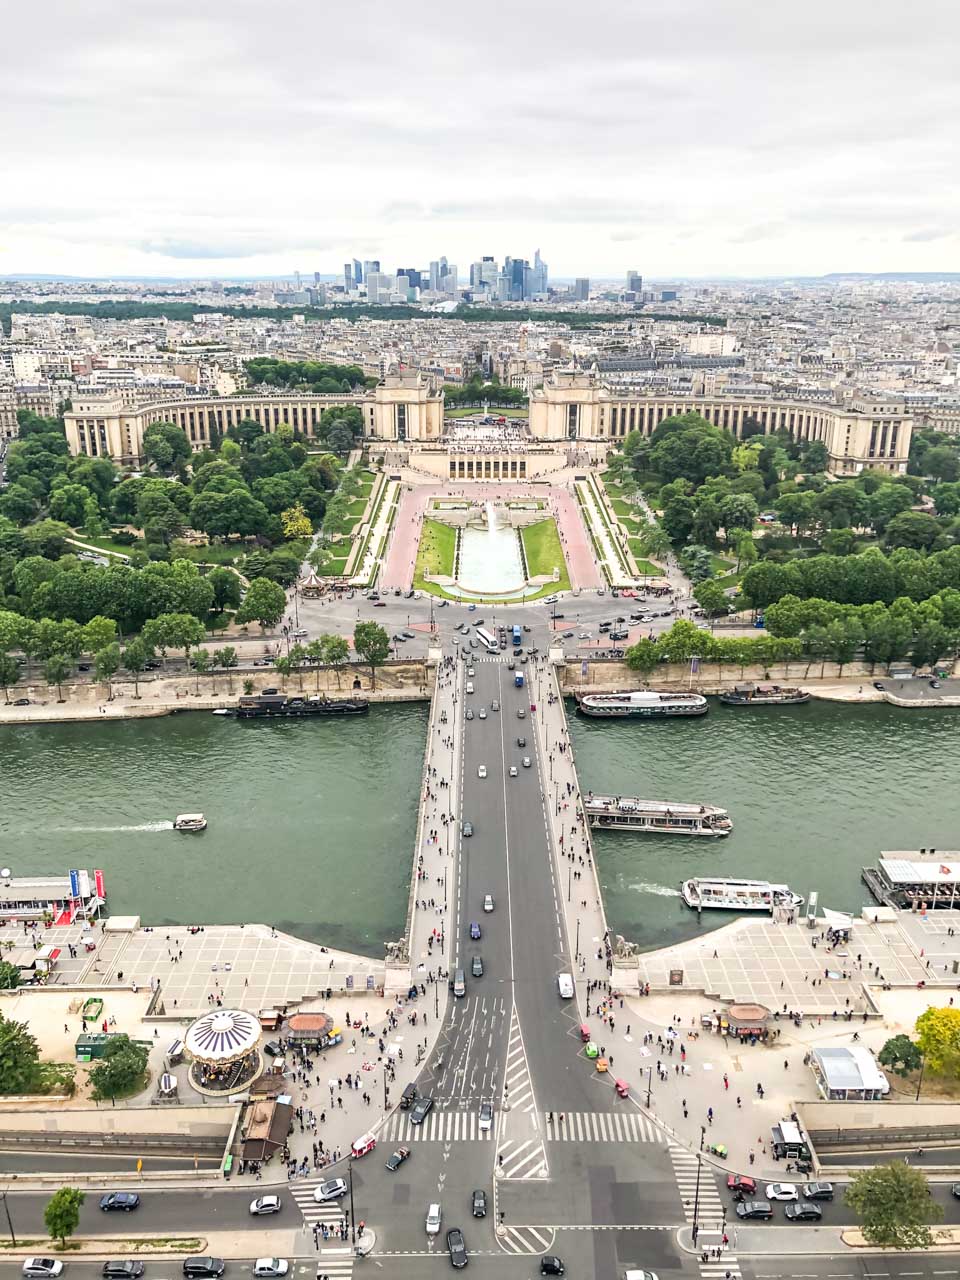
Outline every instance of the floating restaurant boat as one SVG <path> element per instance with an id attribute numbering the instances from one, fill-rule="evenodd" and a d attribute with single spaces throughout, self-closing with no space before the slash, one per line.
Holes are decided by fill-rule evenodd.
<path id="1" fill-rule="evenodd" d="M 588 792 L 582 807 L 592 827 L 645 833 L 678 834 L 717 838 L 729 835 L 732 830 L 732 823 L 726 810 L 715 806 L 647 800 L 621 796 L 596 796 Z"/>
<path id="2" fill-rule="evenodd" d="M 744 684 L 735 686 L 733 690 L 720 693 L 719 700 L 723 704 L 733 706 L 756 706 L 796 704 L 809 702 L 812 694 L 800 688 L 775 685 L 762 685 Z"/>
<path id="3" fill-rule="evenodd" d="M 878 902 L 896 908 L 919 910 L 944 908 L 953 909 L 960 907 L 960 853 L 953 851 L 938 852 L 932 848 L 918 851 L 882 852 L 877 867 L 862 867 L 862 879 Z"/>
<path id="4" fill-rule="evenodd" d="M 240 697 L 236 713 L 238 718 L 339 716 L 364 715 L 369 712 L 369 704 L 363 700 L 334 700 L 319 696 L 307 697 L 268 693 Z"/>
<path id="5" fill-rule="evenodd" d="M 189 833 L 196 833 L 201 832 L 207 828 L 207 821 L 202 813 L 195 813 L 193 814 L 182 814 L 177 816 L 173 824 L 174 830 Z"/>
<path id="6" fill-rule="evenodd" d="M 777 907 L 798 908 L 803 904 L 803 897 L 795 893 L 786 884 L 773 884 L 767 881 L 719 877 L 690 878 L 682 883 L 681 894 L 686 905 L 698 911 L 705 909 L 716 909 L 740 912 L 753 911 L 771 912 Z"/>
<path id="7" fill-rule="evenodd" d="M 663 692 L 647 689 L 612 693 L 576 694 L 578 711 L 585 715 L 595 717 L 631 717 L 656 718 L 680 716 L 701 716 L 709 710 L 706 698 L 699 694 L 689 693 Z"/>

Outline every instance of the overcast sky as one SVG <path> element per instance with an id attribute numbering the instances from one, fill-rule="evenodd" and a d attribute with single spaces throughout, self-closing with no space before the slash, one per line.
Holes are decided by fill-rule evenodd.
<path id="1" fill-rule="evenodd" d="M 944 0 L 913 6 L 886 0 L 657 0 L 493 0 L 476 4 L 423 0 L 351 0 L 346 5 L 292 0 L 48 0 L 7 5 L 0 51 L 0 272 L 58 272 L 83 275 L 233 276 L 340 270 L 346 257 L 380 257 L 385 269 L 422 265 L 444 253 L 462 272 L 483 253 L 530 257 L 538 246 L 554 275 L 617 276 L 632 266 L 648 276 L 818 273 L 839 270 L 960 269 L 960 73 L 957 61 L 960 3 Z"/>

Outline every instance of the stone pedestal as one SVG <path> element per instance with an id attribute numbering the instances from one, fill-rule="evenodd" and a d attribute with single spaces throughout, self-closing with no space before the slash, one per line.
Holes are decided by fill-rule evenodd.
<path id="1" fill-rule="evenodd" d="M 412 984 L 411 967 L 410 962 L 400 963 L 388 961 L 385 967 L 384 989 L 387 994 L 402 993 L 404 996 Z"/>
<path id="2" fill-rule="evenodd" d="M 639 957 L 628 957 L 626 958 L 614 958 L 610 980 L 612 990 L 632 995 L 639 995 L 640 983 Z"/>

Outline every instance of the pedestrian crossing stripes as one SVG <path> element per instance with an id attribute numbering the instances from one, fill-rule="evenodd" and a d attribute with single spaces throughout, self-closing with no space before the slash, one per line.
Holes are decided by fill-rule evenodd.
<path id="1" fill-rule="evenodd" d="M 317 1277 L 321 1280 L 348 1280 L 353 1274 L 353 1267 L 355 1259 L 351 1251 L 350 1256 L 335 1257 L 323 1252 L 317 1256 Z"/>
<path id="2" fill-rule="evenodd" d="M 554 1232 L 552 1228 L 525 1226 L 523 1227 L 506 1227 L 498 1238 L 501 1248 L 506 1252 L 514 1254 L 542 1254 L 547 1251 L 553 1242 Z"/>
<path id="3" fill-rule="evenodd" d="M 480 1131 L 477 1111 L 440 1111 L 434 1108 L 420 1125 L 415 1126 L 411 1124 L 409 1115 L 401 1112 L 390 1117 L 383 1131 L 382 1141 L 404 1143 L 423 1141 L 445 1142 L 450 1141 L 491 1141 L 493 1137 L 492 1130 Z"/>
<path id="4" fill-rule="evenodd" d="M 700 1261 L 698 1265 L 702 1280 L 742 1280 L 742 1275 L 736 1255 L 723 1254 L 719 1260 L 715 1258 L 707 1262 Z"/>
<path id="5" fill-rule="evenodd" d="M 711 1166 L 695 1153 L 676 1145 L 670 1144 L 669 1151 L 686 1221 L 692 1225 L 696 1219 L 701 1227 L 720 1223 L 725 1218 L 725 1206 L 720 1196 Z"/>
<path id="6" fill-rule="evenodd" d="M 548 1177 L 548 1167 L 542 1139 L 538 1136 L 524 1141 L 507 1139 L 502 1141 L 498 1149 L 498 1176 L 504 1179 L 519 1180 L 530 1180 Z"/>
<path id="7" fill-rule="evenodd" d="M 637 1112 L 624 1110 L 613 1112 L 565 1112 L 561 1123 L 559 1111 L 552 1113 L 552 1122 L 548 1117 L 544 1124 L 546 1142 L 636 1142 L 663 1143 L 664 1138 L 653 1122 Z"/>
<path id="8" fill-rule="evenodd" d="M 290 1185 L 291 1196 L 299 1207 L 305 1221 L 309 1226 L 325 1224 L 331 1233 L 338 1232 L 345 1217 L 340 1201 L 317 1202 L 314 1197 L 315 1189 L 324 1179 L 315 1178 L 293 1181 Z"/>

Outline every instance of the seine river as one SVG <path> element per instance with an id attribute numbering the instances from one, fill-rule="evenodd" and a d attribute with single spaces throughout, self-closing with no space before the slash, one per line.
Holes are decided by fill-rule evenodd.
<path id="1" fill-rule="evenodd" d="M 426 703 L 373 708 L 369 717 L 348 721 L 245 723 L 198 713 L 124 722 L 0 728 L 0 864 L 18 874 L 61 874 L 72 867 L 104 869 L 110 910 L 156 923 L 264 921 L 292 933 L 371 955 L 382 955 L 382 941 L 403 932 L 427 717 Z M 582 786 L 596 791 L 719 804 L 730 810 L 735 832 L 721 841 L 594 833 L 610 924 L 648 949 L 695 934 L 698 921 L 678 897 L 679 881 L 689 875 L 717 873 L 784 880 L 804 895 L 819 889 L 821 906 L 855 910 L 868 898 L 859 873 L 882 849 L 960 846 L 960 720 L 956 711 L 901 711 L 883 706 L 842 706 L 816 702 L 797 707 L 738 710 L 714 705 L 703 719 L 620 723 L 569 716 Z M 177 835 L 168 826 L 177 812 L 204 811 L 211 825 L 202 836 Z M 702 929 L 726 922 L 722 913 L 707 913 Z"/>
<path id="2" fill-rule="evenodd" d="M 586 719 L 568 707 L 581 787 L 603 793 L 721 805 L 729 810 L 735 829 L 727 839 L 640 836 L 608 832 L 593 832 L 610 927 L 650 949 L 727 922 L 727 913 L 705 912 L 701 926 L 679 897 L 679 883 L 688 876 L 718 874 L 783 881 L 805 896 L 817 889 L 821 907 L 852 911 L 873 900 L 860 880 L 860 867 L 873 864 L 880 850 L 960 847 L 960 799 L 955 780 L 960 764 L 960 714 L 956 710 L 912 711 L 881 705 L 844 705 L 813 701 L 796 707 L 739 709 L 712 703 L 709 713 L 700 719 L 651 722 Z"/>

